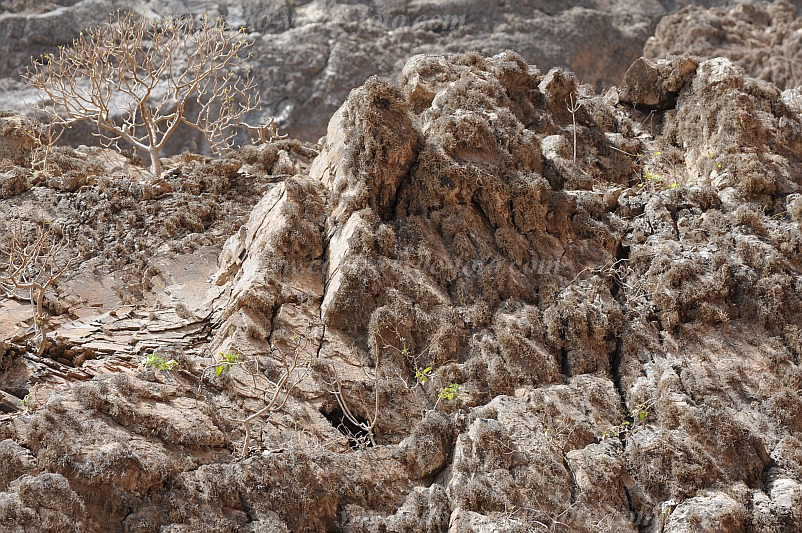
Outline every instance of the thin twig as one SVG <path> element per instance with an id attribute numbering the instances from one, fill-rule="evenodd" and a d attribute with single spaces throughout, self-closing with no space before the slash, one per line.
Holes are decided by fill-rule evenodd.
<path id="1" fill-rule="evenodd" d="M 577 131 L 576 112 L 583 106 L 583 102 L 578 98 L 575 104 L 573 94 L 574 93 L 570 93 L 569 96 L 570 100 L 570 104 L 566 109 L 572 114 L 573 132 L 573 163 L 576 164 L 577 154 Z"/>

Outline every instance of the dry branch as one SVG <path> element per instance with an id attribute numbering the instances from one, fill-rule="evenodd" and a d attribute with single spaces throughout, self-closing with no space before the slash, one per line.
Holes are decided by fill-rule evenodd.
<path id="1" fill-rule="evenodd" d="M 583 102 L 578 97 L 575 103 L 573 96 L 573 92 L 569 95 L 570 99 L 570 104 L 566 106 L 567 110 L 568 110 L 572 117 L 573 131 L 573 163 L 576 164 L 577 154 L 577 129 L 576 114 L 583 105 Z"/>
<path id="2" fill-rule="evenodd" d="M 251 441 L 250 426 L 251 422 L 260 417 L 283 408 L 293 392 L 307 376 L 312 366 L 302 360 L 302 356 L 309 344 L 308 338 L 301 342 L 296 334 L 291 340 L 295 343 L 292 349 L 292 354 L 288 356 L 283 350 L 276 346 L 272 347 L 274 352 L 279 354 L 280 372 L 278 381 L 270 382 L 271 390 L 267 391 L 269 398 L 266 405 L 255 413 L 247 417 L 243 421 L 245 432 L 245 438 L 242 450 L 242 457 L 247 456 Z"/>
<path id="3" fill-rule="evenodd" d="M 374 430 L 377 424 L 379 416 L 379 376 L 380 357 L 377 350 L 374 372 L 370 372 L 363 366 L 358 364 L 366 377 L 372 382 L 373 396 L 373 406 L 372 413 L 366 414 L 366 418 L 357 417 L 350 407 L 343 390 L 342 381 L 334 363 L 329 362 L 324 364 L 326 370 L 330 377 L 327 381 L 328 388 L 327 392 L 333 395 L 345 418 L 355 427 L 362 431 L 370 446 L 376 446 Z M 350 435 L 351 441 L 360 441 L 360 435 Z"/>
<path id="4" fill-rule="evenodd" d="M 253 125 L 243 122 L 239 122 L 238 125 L 245 127 L 250 132 L 254 133 L 253 140 L 254 144 L 266 144 L 278 139 L 283 139 L 287 137 L 287 134 L 279 134 L 278 130 L 278 126 L 275 122 L 275 118 L 271 117 L 268 123 L 264 125 Z"/>

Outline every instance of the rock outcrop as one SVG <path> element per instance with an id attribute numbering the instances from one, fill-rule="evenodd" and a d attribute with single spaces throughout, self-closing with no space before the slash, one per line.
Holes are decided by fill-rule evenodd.
<path id="1" fill-rule="evenodd" d="M 802 85 L 802 72 L 797 68 L 798 59 L 802 50 L 802 19 L 798 18 L 799 4 L 781 0 L 768 3 L 742 3 L 735 6 L 721 7 L 688 6 L 663 18 L 657 26 L 655 33 L 645 44 L 644 55 L 650 58 L 657 59 L 676 54 L 691 54 L 703 58 L 726 57 L 744 69 L 750 76 L 768 81 L 783 89 L 790 89 Z"/>
<path id="2" fill-rule="evenodd" d="M 28 113 L 25 103 L 37 103 L 36 95 L 20 81 L 16 73 L 30 61 L 30 57 L 54 51 L 58 45 L 68 44 L 87 26 L 106 22 L 107 13 L 132 6 L 148 16 L 201 13 L 224 16 L 232 27 L 244 27 L 253 44 L 252 71 L 263 98 L 263 111 L 248 118 L 251 124 L 275 115 L 282 129 L 291 136 L 314 142 L 324 135 L 330 118 L 352 90 L 376 74 L 392 79 L 399 74 L 406 60 L 414 54 L 475 51 L 488 56 L 512 49 L 545 71 L 557 65 L 573 71 L 585 82 L 600 88 L 618 85 L 630 64 L 642 54 L 643 46 L 662 17 L 687 4 L 717 5 L 728 2 L 714 0 L 677 2 L 666 0 L 633 3 L 628 0 L 555 1 L 533 0 L 511 2 L 460 0 L 367 0 L 343 2 L 328 0 L 298 1 L 224 0 L 174 0 L 169 2 L 116 0 L 63 0 L 46 4 L 21 0 L 0 4 L 0 35 L 10 36 L 0 42 L 0 107 Z M 176 154 L 186 149 L 197 152 L 202 143 L 190 130 L 178 133 L 166 150 Z M 89 128 L 73 128 L 67 136 L 74 144 L 93 142 Z"/>
<path id="3" fill-rule="evenodd" d="M 1 419 L 0 521 L 27 530 L 58 531 L 66 522 L 83 531 L 323 531 L 513 531 L 540 526 L 577 531 L 768 531 L 802 529 L 800 317 L 802 313 L 801 113 L 775 85 L 751 78 L 729 59 L 638 61 L 620 86 L 600 96 L 565 69 L 542 72 L 511 51 L 490 57 L 468 54 L 415 56 L 406 63 L 396 83 L 373 77 L 351 95 L 332 119 L 319 155 L 308 165 L 310 147 L 291 143 L 246 148 L 214 163 L 175 158 L 159 205 L 171 209 L 180 184 L 225 198 L 238 214 L 243 172 L 256 176 L 250 219 L 222 245 L 223 225 L 211 225 L 207 245 L 221 253 L 207 284 L 210 301 L 182 270 L 187 264 L 150 261 L 150 283 L 128 308 L 77 327 L 67 322 L 52 334 L 62 376 L 13 342 L 0 346 L 0 376 L 9 386 Z M 187 317 L 180 329 L 152 327 L 153 338 L 178 339 L 158 351 L 176 364 L 170 371 L 143 364 L 154 345 L 135 342 L 107 353 L 77 348 L 81 334 L 113 336 L 146 320 L 136 309 L 148 306 L 159 317 Z M 16 203 L 93 191 L 95 179 L 72 193 L 57 175 L 14 196 Z M 208 230 L 202 225 L 178 226 L 186 242 L 200 242 Z M 60 290 L 62 301 L 87 272 L 79 268 Z M 140 190 L 112 192 L 122 213 L 138 211 L 121 201 Z M 27 392 L 26 407 L 12 405 Z"/>

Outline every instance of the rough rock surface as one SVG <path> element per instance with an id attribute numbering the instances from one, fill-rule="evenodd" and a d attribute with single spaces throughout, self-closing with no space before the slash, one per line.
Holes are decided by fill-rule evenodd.
<path id="1" fill-rule="evenodd" d="M 371 75 L 397 76 L 407 59 L 414 54 L 475 51 L 488 56 L 512 49 L 545 71 L 557 65 L 572 70 L 585 82 L 600 88 L 619 84 L 628 66 L 642 54 L 643 46 L 662 17 L 686 5 L 720 5 L 725 0 L 651 0 L 639 3 L 628 0 L 532 0 L 509 2 L 494 0 L 370 0 L 352 1 L 172 0 L 168 2 L 148 0 L 62 0 L 55 2 L 4 0 L 0 5 L 0 34 L 9 38 L 0 38 L 0 108 L 26 112 L 25 102 L 35 104 L 37 96 L 20 81 L 16 74 L 33 56 L 54 51 L 57 45 L 68 44 L 87 26 L 104 22 L 108 12 L 131 5 L 149 15 L 208 13 L 224 16 L 233 27 L 245 27 L 253 46 L 252 69 L 263 97 L 263 110 L 248 119 L 251 124 L 275 115 L 286 133 L 308 141 L 317 141 L 324 133 L 329 120 L 352 89 L 363 84 Z M 178 134 L 165 149 L 179 154 L 183 149 L 198 150 L 199 139 L 189 131 Z M 75 143 L 92 143 L 89 129 L 76 127 L 67 136 Z"/>
<path id="2" fill-rule="evenodd" d="M 665 110 L 675 107 L 676 99 L 683 85 L 689 74 L 694 72 L 698 66 L 699 61 L 686 55 L 679 57 L 675 56 L 669 59 L 665 59 L 654 62 L 644 57 L 640 58 L 633 63 L 625 74 L 621 84 L 622 89 L 618 95 L 621 102 L 633 104 L 648 109 Z"/>
<path id="3" fill-rule="evenodd" d="M 802 73 L 798 65 L 802 47 L 802 19 L 798 18 L 798 4 L 793 4 L 785 0 L 776 0 L 769 3 L 743 4 L 727 7 L 706 8 L 701 6 L 688 6 L 663 18 L 657 26 L 654 36 L 650 37 L 644 48 L 644 56 L 656 59 L 675 54 L 691 54 L 704 58 L 727 57 L 743 68 L 750 76 L 772 82 L 780 88 L 793 88 L 802 84 Z"/>
<path id="4" fill-rule="evenodd" d="M 0 381 L 5 391 L 0 433 L 0 524 L 19 531 L 160 531 L 526 531 L 543 527 L 558 531 L 794 531 L 802 529 L 802 369 L 802 232 L 802 117 L 774 85 L 750 77 L 726 58 L 690 64 L 678 57 L 658 66 L 666 83 L 645 91 L 651 73 L 640 64 L 622 86 L 599 96 L 564 69 L 544 73 L 511 52 L 487 58 L 476 54 L 415 56 L 407 62 L 396 83 L 372 77 L 335 113 L 320 152 L 296 142 L 241 149 L 223 160 L 174 158 L 166 184 L 143 179 L 130 161 L 105 151 L 58 151 L 65 159 L 3 204 L 21 206 L 21 218 L 36 221 L 35 205 L 60 205 L 43 219 L 57 226 L 90 212 L 74 241 L 93 259 L 72 271 L 51 297 L 54 348 L 41 359 L 25 353 L 23 327 L 0 345 Z M 87 282 L 114 288 L 94 307 L 77 296 Z M 3 300 L 0 312 L 31 325 L 24 302 Z M 143 361 L 156 348 L 177 366 L 159 371 Z M 98 167 L 82 177 L 66 163 L 82 156 Z M 645 96 L 674 92 L 673 105 L 649 106 Z M 124 247 L 107 253 L 94 243 L 107 233 Z M 121 221 L 145 217 L 125 245 Z M 211 200 L 225 202 L 209 220 L 196 211 Z M 131 266 L 119 262 L 120 254 L 139 248 Z M 148 282 L 139 287 L 122 281 L 144 273 Z"/>

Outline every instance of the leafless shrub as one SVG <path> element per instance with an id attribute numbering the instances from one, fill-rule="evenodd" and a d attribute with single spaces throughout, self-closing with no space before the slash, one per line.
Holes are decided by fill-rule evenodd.
<path id="1" fill-rule="evenodd" d="M 57 54 L 49 54 L 34 60 L 24 75 L 25 80 L 38 90 L 43 110 L 55 124 L 67 127 L 78 121 L 89 120 L 97 129 L 97 135 L 114 145 L 121 139 L 148 153 L 151 159 L 151 173 L 161 176 L 159 153 L 181 123 L 202 133 L 216 150 L 230 145 L 235 134 L 231 128 L 249 111 L 258 108 L 259 97 L 252 79 L 239 73 L 242 66 L 241 51 L 249 45 L 242 35 L 228 30 L 222 22 L 208 18 L 167 18 L 157 21 L 140 18 L 130 12 L 112 14 L 108 23 L 83 33 L 69 46 L 60 48 Z M 193 102 L 197 107 L 190 119 L 188 106 Z"/>
<path id="2" fill-rule="evenodd" d="M 0 290 L 8 298 L 20 299 L 30 301 L 34 308 L 34 336 L 31 342 L 35 348 L 36 354 L 41 356 L 48 348 L 47 331 L 47 318 L 44 311 L 44 301 L 47 290 L 61 277 L 78 258 L 78 255 L 73 255 L 68 251 L 69 241 L 65 235 L 60 235 L 40 224 L 36 226 L 35 236 L 31 237 L 26 232 L 23 225 L 20 221 L 15 228 L 11 229 L 0 246 Z"/>
<path id="3" fill-rule="evenodd" d="M 239 122 L 238 125 L 245 127 L 249 132 L 249 134 L 253 139 L 254 144 L 266 144 L 271 142 L 274 140 L 285 139 L 287 135 L 278 134 L 278 126 L 275 122 L 275 118 L 271 117 L 268 123 L 263 125 L 253 125 L 243 122 Z"/>
<path id="4" fill-rule="evenodd" d="M 35 172 L 43 172 L 48 173 L 51 169 L 51 155 L 56 143 L 63 133 L 63 130 L 58 131 L 55 123 L 52 122 L 40 128 L 36 131 L 31 133 L 35 146 L 31 154 L 31 167 Z"/>
<path id="5" fill-rule="evenodd" d="M 333 362 L 321 362 L 317 367 L 317 378 L 334 398 L 342 414 L 342 423 L 337 427 L 357 447 L 376 446 L 376 428 L 382 415 L 392 418 L 392 414 L 380 408 L 390 397 L 397 401 L 406 395 L 415 395 L 422 419 L 427 413 L 437 411 L 440 405 L 456 401 L 461 393 L 462 385 L 443 379 L 448 376 L 425 363 L 431 355 L 432 341 L 423 350 L 415 350 L 415 341 L 396 324 L 388 324 L 379 329 L 373 322 L 371 348 L 372 362 L 342 360 L 345 364 L 362 372 L 364 379 L 351 375 L 347 385 Z M 413 421 L 407 418 L 411 427 Z"/>
<path id="6" fill-rule="evenodd" d="M 257 412 L 247 417 L 243 421 L 245 436 L 242 452 L 243 457 L 247 456 L 251 441 L 250 426 L 251 422 L 262 416 L 282 409 L 286 404 L 292 393 L 309 374 L 311 367 L 309 363 L 303 360 L 303 354 L 307 352 L 310 342 L 308 338 L 294 334 L 290 339 L 291 354 L 275 345 L 272 348 L 274 353 L 278 354 L 278 379 L 274 381 L 268 379 L 270 387 L 264 390 L 268 399 L 267 404 Z M 254 387 L 257 387 L 254 377 Z"/>
<path id="7" fill-rule="evenodd" d="M 407 339 L 399 329 L 397 324 L 392 324 L 387 327 L 387 333 L 392 333 L 396 340 L 388 341 L 379 331 L 375 332 L 371 351 L 375 354 L 372 369 L 363 364 L 345 361 L 350 365 L 360 368 L 367 379 L 366 383 L 370 396 L 365 400 L 361 391 L 353 390 L 344 390 L 343 383 L 335 365 L 330 363 L 325 366 L 325 376 L 321 379 L 327 385 L 329 393 L 333 395 L 344 417 L 344 422 L 338 429 L 346 433 L 350 441 L 360 447 L 375 446 L 375 429 L 379 420 L 380 390 L 383 382 L 392 379 L 390 374 L 399 379 L 405 392 L 412 392 L 422 389 L 430 381 L 432 368 L 423 368 L 421 361 L 424 352 L 416 352 L 411 349 Z M 414 374 L 409 377 L 402 375 L 399 369 L 411 364 Z M 354 405 L 360 405 L 365 411 L 358 413 L 354 410 Z M 395 367 L 395 372 L 389 372 L 388 367 Z M 349 400 L 349 396 L 353 396 L 354 400 Z"/>
<path id="8" fill-rule="evenodd" d="M 346 420 L 364 434 L 364 439 L 359 435 L 349 435 L 349 440 L 356 442 L 364 441 L 364 446 L 376 446 L 374 430 L 379 420 L 379 383 L 380 377 L 379 364 L 380 360 L 377 356 L 376 365 L 372 372 L 365 367 L 359 364 L 365 375 L 372 384 L 373 397 L 371 402 L 372 408 L 365 418 L 358 416 L 351 408 L 343 389 L 342 381 L 334 364 L 326 365 L 330 377 L 328 381 L 329 387 L 328 392 L 333 395 Z"/>

